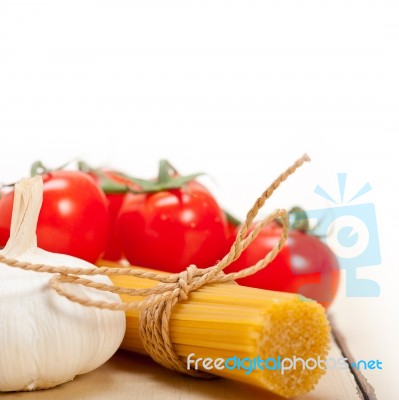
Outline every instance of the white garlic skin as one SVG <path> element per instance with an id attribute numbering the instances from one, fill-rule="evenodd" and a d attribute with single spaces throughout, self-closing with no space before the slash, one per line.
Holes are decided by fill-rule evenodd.
<path id="1" fill-rule="evenodd" d="M 123 311 L 114 311 L 82 306 L 59 295 L 48 285 L 52 274 L 21 270 L 0 263 L 0 391 L 29 391 L 50 388 L 71 380 L 77 375 L 83 374 L 95 369 L 107 361 L 119 347 L 125 333 L 125 315 Z M 91 264 L 70 256 L 52 253 L 36 248 L 18 256 L 0 251 L 3 255 L 32 263 L 42 263 L 47 265 L 92 268 L 96 268 Z M 100 292 L 80 285 L 66 284 L 69 292 L 93 299 L 115 302 L 120 300 L 119 296 L 106 292 Z M 111 283 L 107 276 L 88 277 L 96 282 Z"/>

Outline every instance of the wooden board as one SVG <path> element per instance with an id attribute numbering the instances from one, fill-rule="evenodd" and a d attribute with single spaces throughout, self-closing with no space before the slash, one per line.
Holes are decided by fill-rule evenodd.
<path id="1" fill-rule="evenodd" d="M 73 381 L 52 389 L 44 391 L 4 394 L 0 395 L 1 400 L 14 400 L 18 399 L 29 400 L 125 400 L 157 399 L 168 400 L 182 399 L 195 400 L 219 400 L 223 399 L 236 400 L 248 399 L 255 400 L 281 400 L 282 398 L 264 391 L 231 380 L 219 379 L 204 381 L 172 372 L 158 365 L 148 357 L 119 350 L 108 362 L 98 369 L 90 373 L 78 377 Z M 363 394 L 364 390 L 360 387 L 362 383 L 357 382 L 350 370 L 328 370 L 319 383 L 314 391 L 295 400 L 368 400 L 369 396 Z M 333 340 L 330 357 L 342 357 L 341 349 Z"/>

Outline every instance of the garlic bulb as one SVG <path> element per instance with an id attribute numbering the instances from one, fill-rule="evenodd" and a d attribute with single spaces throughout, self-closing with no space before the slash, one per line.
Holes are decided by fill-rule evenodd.
<path id="1" fill-rule="evenodd" d="M 0 263 L 0 391 L 14 391 L 35 390 L 49 388 L 71 380 L 77 375 L 92 371 L 110 358 L 118 348 L 123 338 L 125 330 L 125 316 L 123 311 L 112 311 L 83 306 L 58 295 L 48 284 L 52 274 L 21 270 Z M 42 201 L 43 185 L 41 176 L 22 180 L 16 184 L 10 238 L 6 246 L 0 253 L 6 257 L 45 265 L 91 268 L 96 268 L 85 261 L 66 255 L 51 253 L 38 248 L 35 230 Z M 78 285 L 68 285 L 68 291 L 77 295 L 108 301 L 120 301 L 119 296 L 106 292 L 100 292 Z M 95 281 L 105 283 L 111 283 L 107 277 L 97 276 L 89 278 Z"/>

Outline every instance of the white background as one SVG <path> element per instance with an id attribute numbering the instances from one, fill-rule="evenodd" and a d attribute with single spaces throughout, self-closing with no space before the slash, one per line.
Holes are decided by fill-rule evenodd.
<path id="1" fill-rule="evenodd" d="M 9 182 L 28 174 L 30 164 L 38 158 L 55 167 L 74 157 L 82 157 L 94 165 L 105 164 L 124 169 L 135 175 L 151 177 L 155 173 L 159 157 L 167 157 L 183 172 L 207 171 L 213 178 L 204 178 L 223 205 L 241 217 L 255 199 L 279 172 L 305 151 L 314 159 L 285 184 L 273 197 L 266 211 L 298 204 L 309 209 L 332 206 L 312 193 L 317 183 L 331 194 L 338 198 L 337 172 L 348 172 L 348 197 L 368 181 L 374 189 L 358 201 L 375 203 L 383 263 L 379 266 L 358 269 L 360 276 L 378 281 L 382 290 L 380 298 L 347 299 L 344 284 L 332 311 L 356 358 L 380 358 L 383 362 L 383 371 L 365 371 L 381 399 L 394 399 L 397 371 L 394 364 L 399 333 L 397 231 L 397 166 L 399 118 L 399 7 L 397 1 L 188 1 L 2 1 L 0 7 L 0 181 Z"/>

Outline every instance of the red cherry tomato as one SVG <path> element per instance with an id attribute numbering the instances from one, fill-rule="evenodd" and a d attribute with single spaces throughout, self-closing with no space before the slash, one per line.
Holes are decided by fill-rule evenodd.
<path id="1" fill-rule="evenodd" d="M 138 194 L 127 194 L 120 213 L 119 226 L 123 252 L 131 264 L 173 272 L 179 272 L 193 264 L 200 268 L 212 266 L 226 254 L 226 222 L 224 213 L 210 193 L 201 185 L 194 181 L 190 181 L 181 188 L 159 191 L 154 193 Z"/>
<path id="2" fill-rule="evenodd" d="M 101 256 L 105 249 L 108 237 L 108 225 L 107 204 L 105 196 L 91 177 L 86 174 L 76 171 L 60 171 L 47 172 L 43 176 L 43 203 L 40 213 L 37 228 L 38 246 L 49 251 L 71 255 L 93 263 Z M 12 208 L 14 195 L 12 191 L 0 199 L 0 245 L 4 246 L 9 238 Z"/>
<path id="3" fill-rule="evenodd" d="M 113 261 L 119 261 L 123 257 L 120 238 L 117 226 L 117 219 L 126 194 L 124 188 L 128 186 L 134 189 L 139 189 L 139 187 L 133 183 L 130 179 L 126 178 L 114 171 L 102 170 L 91 170 L 91 172 L 87 172 L 97 183 L 105 193 L 108 204 L 108 212 L 109 234 L 105 252 L 102 258 Z M 120 186 L 120 192 L 116 186 L 112 187 L 112 182 Z"/>
<path id="4" fill-rule="evenodd" d="M 298 230 L 291 230 L 286 243 L 274 260 L 262 270 L 250 276 L 237 280 L 241 285 L 271 290 L 297 293 L 318 301 L 326 308 L 330 305 L 338 289 L 339 277 L 339 264 L 333 252 L 315 236 Z M 267 254 L 277 242 L 281 236 L 282 228 L 278 223 L 273 222 L 262 229 L 259 235 L 233 264 L 226 268 L 225 272 L 235 272 L 253 265 Z"/>
<path id="5" fill-rule="evenodd" d="M 117 219 L 126 194 L 112 193 L 114 194 L 105 194 L 108 202 L 108 210 L 109 232 L 109 236 L 108 241 L 105 252 L 103 258 L 108 260 L 115 261 L 119 261 L 123 257 L 122 252 L 121 244 L 116 223 L 117 223 Z"/>

